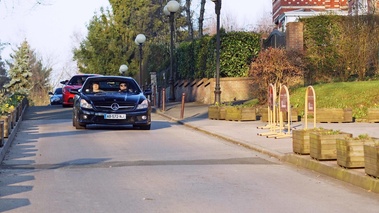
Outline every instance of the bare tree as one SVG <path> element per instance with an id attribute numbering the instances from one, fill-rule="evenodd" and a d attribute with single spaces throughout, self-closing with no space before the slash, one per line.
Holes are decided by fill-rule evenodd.
<path id="1" fill-rule="evenodd" d="M 206 0 L 201 0 L 200 10 L 199 21 L 199 37 L 200 39 L 203 35 L 203 24 L 204 20 L 205 6 Z"/>
<path id="2" fill-rule="evenodd" d="M 186 0 L 185 13 L 186 11 L 186 22 L 187 20 L 188 29 L 189 39 L 192 41 L 194 37 L 193 27 L 192 20 L 191 4 L 191 0 Z"/>

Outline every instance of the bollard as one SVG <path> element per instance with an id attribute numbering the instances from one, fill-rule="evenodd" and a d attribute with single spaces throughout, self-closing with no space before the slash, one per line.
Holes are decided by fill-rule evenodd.
<path id="1" fill-rule="evenodd" d="M 184 115 L 184 111 L 185 99 L 185 93 L 182 93 L 182 102 L 181 106 L 180 119 L 183 119 Z"/>
<path id="2" fill-rule="evenodd" d="M 152 103 L 154 107 L 156 104 L 156 87 L 154 84 L 152 91 Z"/>
<path id="3" fill-rule="evenodd" d="M 0 147 L 3 147 L 4 145 L 4 121 L 0 121 L 0 133 L 1 131 L 0 140 L 1 140 L 0 143 Z"/>
<path id="4" fill-rule="evenodd" d="M 166 93 L 165 88 L 163 88 L 162 91 L 162 111 L 164 112 L 165 111 L 165 107 Z"/>

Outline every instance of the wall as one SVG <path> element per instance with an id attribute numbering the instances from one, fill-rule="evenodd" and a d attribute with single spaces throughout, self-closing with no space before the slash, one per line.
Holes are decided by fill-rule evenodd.
<path id="1" fill-rule="evenodd" d="M 186 96 L 186 102 L 197 102 L 207 104 L 213 104 L 215 99 L 214 91 L 215 89 L 215 78 L 209 79 L 205 78 L 192 81 L 186 81 L 186 80 L 175 82 L 175 95 L 176 101 L 181 101 L 182 95 L 184 92 Z M 246 77 L 237 77 L 235 78 L 220 78 L 221 98 L 221 102 L 226 102 L 244 100 L 249 100 L 255 98 L 253 93 L 254 87 L 252 82 L 252 78 Z M 166 101 L 168 101 L 168 97 L 170 97 L 170 89 L 168 86 L 166 89 Z M 155 100 L 159 101 L 158 98 Z"/>
<path id="2" fill-rule="evenodd" d="M 287 27 L 286 34 L 286 49 L 288 50 L 303 51 L 304 42 L 303 35 L 303 28 L 304 24 L 301 22 L 291 22 L 287 24 L 286 29 Z"/>

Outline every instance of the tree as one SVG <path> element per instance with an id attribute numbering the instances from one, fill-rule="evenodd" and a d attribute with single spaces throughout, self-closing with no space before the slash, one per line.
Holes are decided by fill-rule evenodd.
<path id="1" fill-rule="evenodd" d="M 28 95 L 32 85 L 30 80 L 32 75 L 30 64 L 30 47 L 26 39 L 18 48 L 15 53 L 10 55 L 13 62 L 7 61 L 8 66 L 9 64 L 10 69 L 8 73 L 10 80 L 10 82 L 4 86 L 9 92 L 13 93 L 17 93 L 21 94 Z"/>
<path id="2" fill-rule="evenodd" d="M 38 59 L 35 52 L 30 47 L 26 39 L 15 52 L 14 54 L 11 54 L 11 61 L 7 61 L 8 66 L 9 64 L 10 69 L 8 73 L 10 80 L 10 82 L 4 86 L 12 94 L 18 94 L 29 95 L 28 99 L 32 102 L 30 104 L 34 105 L 46 104 L 48 100 L 46 95 L 50 88 L 49 82 L 49 78 L 52 68 L 48 68 L 44 67 L 42 61 Z"/>
<path id="3" fill-rule="evenodd" d="M 194 38 L 193 26 L 192 21 L 191 3 L 191 0 L 186 0 L 186 4 L 185 8 L 187 24 L 188 28 L 188 37 L 190 41 L 191 39 L 191 42 Z"/>
<path id="4" fill-rule="evenodd" d="M 166 45 L 168 50 L 170 38 L 168 19 L 163 13 L 164 4 L 163 0 L 110 0 L 112 10 L 104 10 L 102 7 L 100 16 L 95 15 L 88 26 L 88 36 L 81 43 L 79 47 L 74 49 L 74 59 L 77 61 L 80 71 L 84 73 L 94 73 L 112 75 L 118 75 L 118 69 L 121 64 L 127 64 L 129 68 L 127 74 L 134 77 L 139 71 L 139 66 L 138 47 L 134 41 L 136 36 L 141 33 L 145 34 L 147 41 L 143 44 L 144 62 L 148 61 L 150 54 L 162 54 L 148 51 L 151 43 L 161 44 Z M 186 26 L 186 21 L 179 10 L 175 15 L 176 38 L 180 41 L 185 37 L 186 32 L 179 30 Z M 147 63 L 143 63 L 145 68 Z"/>
<path id="5" fill-rule="evenodd" d="M 206 0 L 201 0 L 200 7 L 199 22 L 198 20 L 199 26 L 199 30 L 198 28 L 199 34 L 199 38 L 203 37 L 203 25 L 204 20 L 205 6 Z"/>
<path id="6" fill-rule="evenodd" d="M 250 70 L 250 76 L 253 77 L 253 84 L 257 85 L 256 96 L 259 99 L 260 103 L 265 103 L 267 96 L 267 89 L 270 84 L 276 85 L 283 84 L 290 88 L 290 87 L 301 83 L 300 79 L 301 80 L 303 76 L 303 72 L 305 67 L 300 53 L 291 51 L 291 53 L 283 49 L 277 48 L 269 48 L 261 51 L 256 59 L 252 62 Z"/>
<path id="7" fill-rule="evenodd" d="M 5 82 L 6 84 L 9 80 L 6 75 L 5 63 L 2 59 L 1 56 L 1 52 L 3 48 L 3 47 L 5 44 L 0 43 L 0 89 L 3 89 Z"/>
<path id="8" fill-rule="evenodd" d="M 42 60 L 37 58 L 37 56 L 33 50 L 31 50 L 29 54 L 29 64 L 32 74 L 31 79 L 30 77 L 31 84 L 32 82 L 29 96 L 30 104 L 35 105 L 45 105 L 49 103 L 49 100 L 47 99 L 47 95 L 50 90 L 49 78 L 52 71 L 52 67 L 45 67 L 42 62 Z"/>

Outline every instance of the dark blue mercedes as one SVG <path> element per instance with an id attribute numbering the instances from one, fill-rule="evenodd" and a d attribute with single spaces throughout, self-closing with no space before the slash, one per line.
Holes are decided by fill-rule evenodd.
<path id="1" fill-rule="evenodd" d="M 82 87 L 78 91 L 72 90 L 71 93 L 75 93 L 73 111 L 73 125 L 78 129 L 84 129 L 88 125 L 96 124 L 105 125 L 132 125 L 144 130 L 150 130 L 151 124 L 151 107 L 150 102 L 146 97 L 147 95 L 151 95 L 151 91 L 147 90 L 143 92 L 136 81 L 132 77 L 112 76 L 98 76 L 87 78 Z"/>

